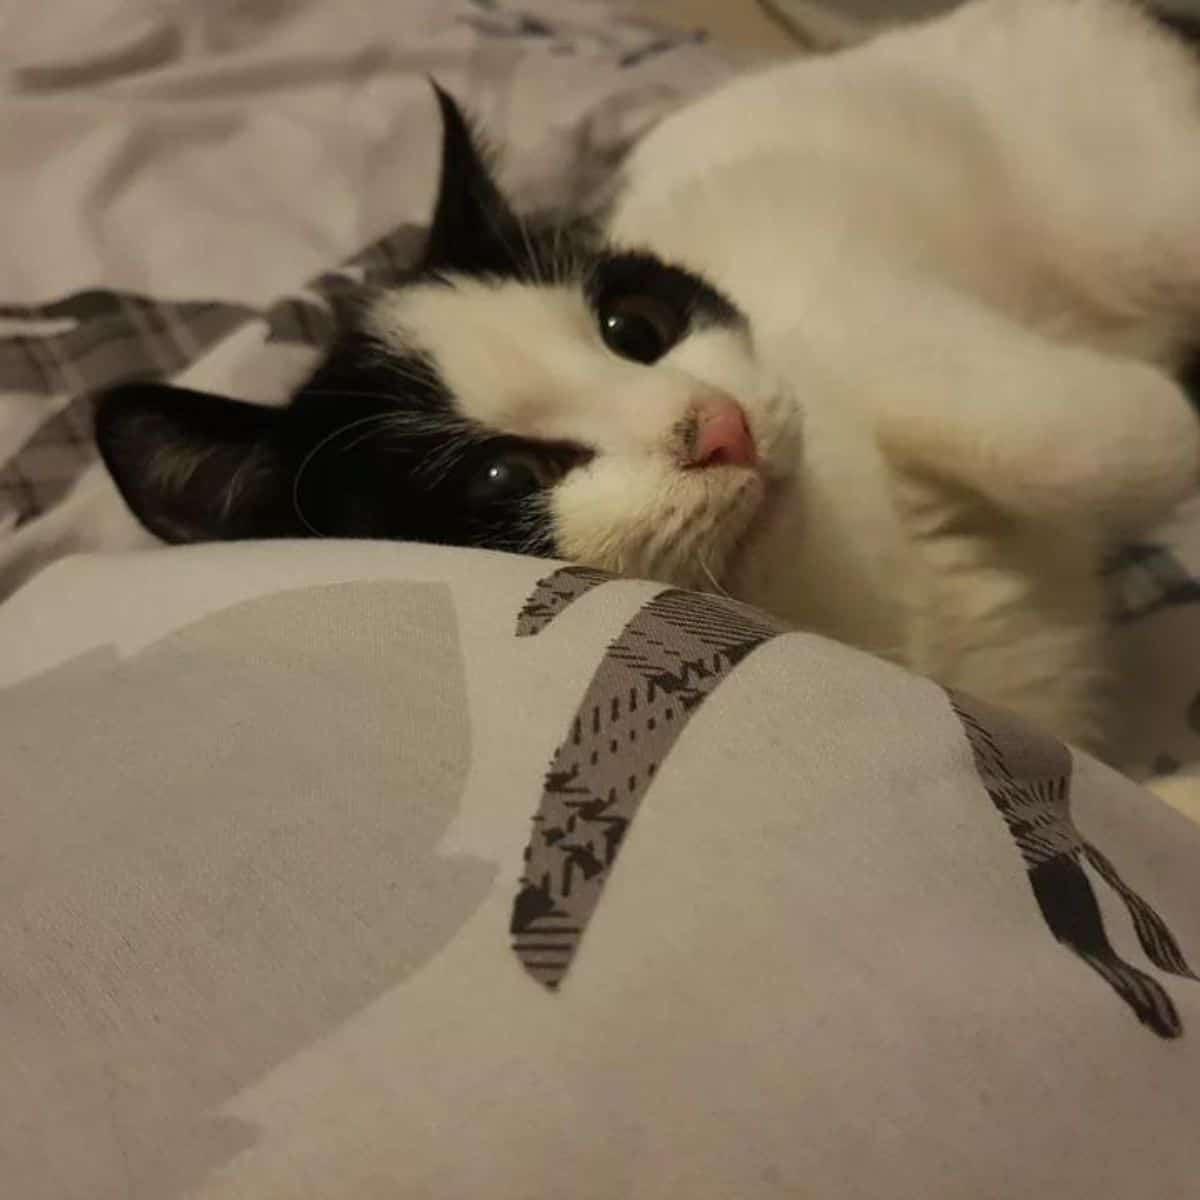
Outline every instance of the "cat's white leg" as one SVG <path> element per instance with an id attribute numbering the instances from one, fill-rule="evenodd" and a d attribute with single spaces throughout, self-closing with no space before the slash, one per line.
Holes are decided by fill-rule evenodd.
<path id="1" fill-rule="evenodd" d="M 1107 648 L 1102 588 L 1087 538 L 1076 541 L 1048 538 L 1040 528 L 1003 517 L 976 493 L 941 479 L 917 473 L 896 472 L 892 491 L 904 534 L 903 552 L 910 560 L 902 575 L 906 664 L 944 684 L 1011 710 L 1077 745 L 1097 751 L 1103 745 Z"/>
<path id="2" fill-rule="evenodd" d="M 1068 740 L 1096 750 L 1102 744 L 1107 645 L 1099 568 L 1102 551 L 1168 511 L 1200 480 L 1200 423 L 1175 381 L 1148 365 L 1050 341 L 959 294 L 925 289 L 923 308 L 908 321 L 895 321 L 872 354 L 870 388 L 860 395 L 893 478 L 893 496 L 911 563 L 906 579 L 906 659 L 915 669 L 1038 721 Z"/>
<path id="3" fill-rule="evenodd" d="M 890 353 L 900 362 L 882 361 L 892 383 L 882 377 L 872 392 L 873 419 L 882 453 L 900 469 L 975 492 L 1004 515 L 1107 544 L 1158 520 L 1200 483 L 1200 423 L 1182 388 L 1162 370 L 1139 361 L 1113 357 L 1088 348 L 1055 343 L 962 296 L 942 293 L 930 297 L 915 337 L 911 325 Z"/>

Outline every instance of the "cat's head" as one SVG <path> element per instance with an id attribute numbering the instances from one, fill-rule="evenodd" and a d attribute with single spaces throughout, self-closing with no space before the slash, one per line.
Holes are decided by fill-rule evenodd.
<path id="1" fill-rule="evenodd" d="M 409 278 L 369 296 L 317 371 L 283 408 L 266 408 L 159 384 L 131 384 L 100 398 L 96 432 L 102 456 L 127 503 L 150 532 L 173 542 L 316 535 L 430 541 L 556 556 L 612 570 L 700 586 L 718 572 L 757 511 L 777 462 L 782 399 L 762 378 L 746 322 L 730 301 L 694 274 L 638 248 L 609 247 L 583 226 L 524 222 L 505 201 L 463 115 L 439 89 L 444 131 L 440 190 L 426 252 Z"/>

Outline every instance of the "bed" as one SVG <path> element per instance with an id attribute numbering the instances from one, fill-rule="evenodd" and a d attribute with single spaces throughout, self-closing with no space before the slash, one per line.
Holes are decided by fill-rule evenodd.
<path id="1" fill-rule="evenodd" d="M 545 561 L 439 547 L 342 542 L 160 548 L 134 526 L 93 459 L 88 394 L 119 379 L 150 374 L 276 404 L 321 352 L 343 296 L 412 262 L 434 190 L 436 128 L 428 73 L 477 111 L 507 150 L 506 178 L 527 204 L 590 200 L 633 138 L 668 109 L 752 63 L 795 47 L 759 15 L 723 16 L 721 45 L 689 25 L 684 0 L 647 5 L 671 25 L 623 17 L 602 0 L 272 0 L 160 6 L 113 0 L 69 16 L 49 8 L 10 20 L 0 142 L 7 200 L 0 336 L 0 587 L 14 592 L 0 607 L 0 1179 L 21 1199 L 590 1200 L 965 1199 L 1036 1195 L 1184 1200 L 1200 1179 L 1200 828 L 1127 777 L 1187 769 L 1200 752 L 1200 501 L 1111 565 L 1113 618 L 1122 631 L 1122 715 L 1107 766 L 966 697 L 727 601 Z"/>

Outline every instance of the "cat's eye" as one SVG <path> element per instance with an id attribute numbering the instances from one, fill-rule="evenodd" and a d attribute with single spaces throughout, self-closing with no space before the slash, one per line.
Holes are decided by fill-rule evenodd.
<path id="1" fill-rule="evenodd" d="M 466 499 L 474 505 L 491 505 L 519 500 L 552 484 L 562 473 L 553 461 L 530 450 L 519 448 L 511 448 L 496 451 L 475 464 L 466 479 L 464 491 Z"/>
<path id="2" fill-rule="evenodd" d="M 656 362 L 679 340 L 685 325 L 684 315 L 673 305 L 659 297 L 647 294 L 630 293 L 605 299 L 599 306 L 599 325 L 601 334 L 607 346 L 622 357 L 644 364 Z"/>

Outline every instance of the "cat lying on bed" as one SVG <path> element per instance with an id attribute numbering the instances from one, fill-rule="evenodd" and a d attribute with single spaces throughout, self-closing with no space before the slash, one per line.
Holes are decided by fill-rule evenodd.
<path id="1" fill-rule="evenodd" d="M 598 226 L 527 224 L 508 207 L 454 102 L 439 92 L 444 127 L 443 176 L 427 254 L 410 278 L 368 298 L 355 325 L 286 409 L 272 410 L 152 384 L 119 388 L 99 406 L 98 444 L 123 497 L 147 528 L 169 541 L 318 535 L 428 540 L 550 555 L 691 587 L 714 588 L 1035 718 L 1071 740 L 1094 745 L 1100 736 L 1106 656 L 1100 562 L 1120 540 L 1164 515 L 1200 477 L 1200 426 L 1179 381 L 1200 327 L 1200 73 L 1188 50 L 1132 5 L 1114 0 L 977 0 L 954 14 L 828 58 L 802 61 L 742 79 L 663 122 L 631 155 L 613 206 Z"/>

